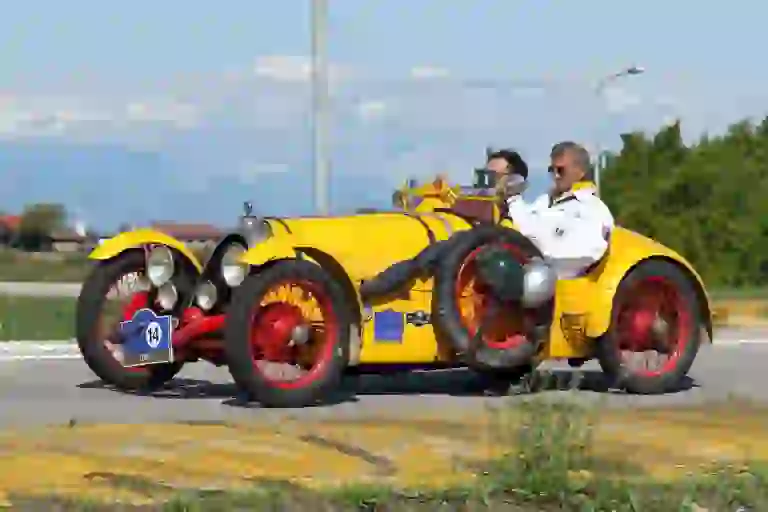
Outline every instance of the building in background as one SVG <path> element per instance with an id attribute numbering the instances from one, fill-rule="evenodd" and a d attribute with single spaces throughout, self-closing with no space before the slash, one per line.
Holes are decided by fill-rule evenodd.
<path id="1" fill-rule="evenodd" d="M 21 217 L 17 215 L 0 215 L 0 247 L 7 247 L 12 244 L 18 232 L 19 227 L 21 223 Z"/>
<path id="2" fill-rule="evenodd" d="M 211 248 L 224 235 L 223 231 L 213 225 L 205 224 L 190 224 L 170 222 L 154 222 L 149 227 L 173 237 L 177 239 L 192 249 L 203 250 Z"/>

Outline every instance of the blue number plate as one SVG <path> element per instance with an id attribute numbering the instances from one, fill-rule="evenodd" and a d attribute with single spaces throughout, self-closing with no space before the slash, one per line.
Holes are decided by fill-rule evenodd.
<path id="1" fill-rule="evenodd" d="M 172 342 L 173 324 L 171 316 L 159 316 L 149 309 L 141 309 L 135 313 L 131 320 L 121 323 L 120 327 L 121 337 L 123 341 L 122 347 L 123 355 L 123 366 L 128 367 L 144 366 L 150 364 L 160 364 L 173 362 L 173 346 Z"/>

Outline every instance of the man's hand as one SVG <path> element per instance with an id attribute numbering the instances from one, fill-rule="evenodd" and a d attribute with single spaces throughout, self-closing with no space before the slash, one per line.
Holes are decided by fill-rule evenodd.
<path id="1" fill-rule="evenodd" d="M 521 194 L 527 187 L 527 181 L 521 176 L 517 174 L 506 174 L 499 179 L 496 186 L 496 193 L 499 200 L 504 201 L 511 197 Z"/>

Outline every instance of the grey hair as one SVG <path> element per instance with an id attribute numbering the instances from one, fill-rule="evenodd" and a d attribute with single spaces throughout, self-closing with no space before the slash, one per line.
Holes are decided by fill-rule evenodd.
<path id="1" fill-rule="evenodd" d="M 571 141 L 565 141 L 557 143 L 553 146 L 550 155 L 551 158 L 558 158 L 567 153 L 570 153 L 573 157 L 575 164 L 584 171 L 584 181 L 590 181 L 594 179 L 594 171 L 591 164 L 589 152 L 581 145 Z"/>

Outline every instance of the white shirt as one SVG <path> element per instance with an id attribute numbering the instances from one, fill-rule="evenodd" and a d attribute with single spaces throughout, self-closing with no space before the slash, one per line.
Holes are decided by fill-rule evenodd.
<path id="1" fill-rule="evenodd" d="M 574 278 L 588 267 L 601 259 L 608 249 L 610 234 L 614 226 L 614 219 L 609 209 L 596 194 L 593 185 L 578 188 L 551 200 L 549 194 L 540 195 L 533 203 L 525 203 L 519 195 L 508 199 L 508 214 L 519 231 L 533 242 L 552 265 L 561 279 Z"/>

